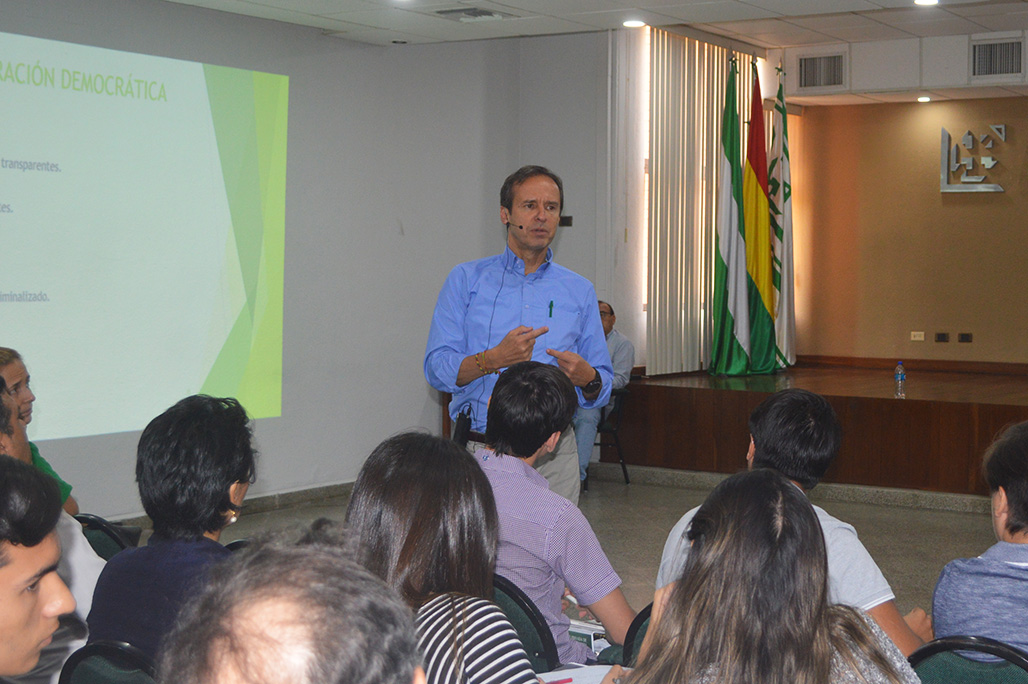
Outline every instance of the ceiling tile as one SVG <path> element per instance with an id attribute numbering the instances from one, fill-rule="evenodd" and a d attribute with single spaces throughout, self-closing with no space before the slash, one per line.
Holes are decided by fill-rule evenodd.
<path id="1" fill-rule="evenodd" d="M 776 13 L 739 2 L 727 1 L 680 4 L 664 4 L 648 7 L 654 11 L 690 23 L 724 22 L 729 21 L 762 19 L 776 17 Z"/>
<path id="2" fill-rule="evenodd" d="M 315 15 L 319 15 L 364 9 L 373 9 L 375 4 L 362 0 L 246 0 L 243 4 L 277 8 L 281 10 Z"/>
<path id="3" fill-rule="evenodd" d="M 674 19 L 645 10 L 636 9 L 600 12 L 587 12 L 571 14 L 563 18 L 597 29 L 612 29 L 621 28 L 624 21 L 631 19 L 638 19 L 651 26 L 661 26 L 676 23 Z"/>
<path id="4" fill-rule="evenodd" d="M 961 18 L 951 17 L 953 18 L 923 22 L 898 24 L 897 27 L 914 35 L 920 37 L 959 35 L 981 32 L 983 27 Z"/>
<path id="5" fill-rule="evenodd" d="M 623 0 L 501 0 L 502 4 L 524 10 L 531 13 L 552 16 L 566 16 L 573 14 L 596 11 L 598 12 L 615 10 L 632 9 L 636 3 Z"/>
<path id="6" fill-rule="evenodd" d="M 535 16 L 510 20 L 504 22 L 509 29 L 519 36 L 525 36 L 542 35 L 558 33 L 571 33 L 596 30 L 593 27 L 563 18 L 539 17 Z"/>
<path id="7" fill-rule="evenodd" d="M 319 28 L 342 28 L 335 22 L 310 14 L 239 0 L 203 0 L 199 2 L 188 3 L 206 8 L 254 17 Z"/>
<path id="8" fill-rule="evenodd" d="M 450 20 L 431 15 L 429 9 L 422 12 L 392 8 L 380 8 L 346 12 L 334 15 L 325 15 L 329 17 L 361 25 L 375 28 L 417 32 L 416 29 L 423 27 L 430 27 L 437 23 L 446 23 Z"/>
<path id="9" fill-rule="evenodd" d="M 328 34 L 332 37 L 364 43 L 394 47 L 398 47 L 404 44 L 418 44 L 443 42 L 439 40 L 408 34 L 403 32 L 362 27 L 358 30 Z"/>
<path id="10" fill-rule="evenodd" d="M 1009 13 L 1018 13 L 1028 11 L 1028 3 L 1024 2 L 995 2 L 995 3 L 963 5 L 946 9 L 948 11 L 959 16 L 972 17 L 987 15 L 1001 15 Z"/>
<path id="11" fill-rule="evenodd" d="M 822 29 L 821 32 L 834 37 L 843 42 L 862 42 L 911 38 L 913 33 L 900 29 L 882 24 L 873 24 L 865 27 L 861 27 L 830 29 Z"/>
<path id="12" fill-rule="evenodd" d="M 1017 13 L 990 15 L 975 15 L 969 19 L 982 26 L 989 31 L 1023 30 L 1028 29 L 1028 10 Z"/>
<path id="13" fill-rule="evenodd" d="M 787 21 L 814 30 L 821 30 L 843 28 L 856 28 L 879 24 L 865 15 L 849 12 L 845 13 L 790 17 Z"/>
<path id="14" fill-rule="evenodd" d="M 749 4 L 786 16 L 811 15 L 876 10 L 879 6 L 867 0 L 745 0 Z"/>

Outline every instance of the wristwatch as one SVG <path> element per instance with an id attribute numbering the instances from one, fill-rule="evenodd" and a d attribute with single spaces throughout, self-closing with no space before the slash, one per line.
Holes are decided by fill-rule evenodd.
<path id="1" fill-rule="evenodd" d="M 602 381 L 598 370 L 594 369 L 595 375 L 593 379 L 582 388 L 583 394 L 596 394 L 602 389 Z"/>

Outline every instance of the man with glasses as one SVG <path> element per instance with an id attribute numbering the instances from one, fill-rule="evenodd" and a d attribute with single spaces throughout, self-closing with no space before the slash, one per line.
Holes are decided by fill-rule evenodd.
<path id="1" fill-rule="evenodd" d="M 630 340 L 614 328 L 616 318 L 612 306 L 601 299 L 598 303 L 599 313 L 614 373 L 612 385 L 612 390 L 619 390 L 628 384 L 634 364 L 635 354 L 634 346 Z M 602 417 L 602 407 L 586 408 L 580 406 L 572 422 L 577 443 L 579 466 L 579 475 L 583 488 L 587 488 L 588 466 L 592 455 L 597 429 Z"/>

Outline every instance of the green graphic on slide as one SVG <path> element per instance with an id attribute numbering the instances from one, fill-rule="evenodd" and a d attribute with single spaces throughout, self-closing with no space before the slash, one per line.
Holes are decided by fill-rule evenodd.
<path id="1" fill-rule="evenodd" d="M 240 281 L 227 284 L 234 293 L 237 289 L 245 299 L 200 391 L 216 396 L 236 396 L 254 419 L 281 415 L 285 192 L 288 102 L 288 77 L 216 66 L 204 65 L 206 83 L 233 230 L 226 252 L 226 273 Z"/>

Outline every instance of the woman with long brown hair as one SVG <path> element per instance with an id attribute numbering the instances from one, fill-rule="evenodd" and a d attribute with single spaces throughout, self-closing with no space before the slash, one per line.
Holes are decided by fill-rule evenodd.
<path id="1" fill-rule="evenodd" d="M 397 590 L 413 611 L 428 684 L 533 684 L 537 681 L 514 629 L 491 599 L 498 540 L 498 517 L 489 481 L 471 455 L 451 441 L 412 431 L 386 440 L 373 451 L 356 479 L 347 513 L 347 522 L 357 561 Z"/>
<path id="2" fill-rule="evenodd" d="M 609 678 L 621 677 L 629 684 L 837 684 L 910 684 L 920 681 L 897 649 L 868 615 L 850 607 L 828 604 L 827 563 L 823 534 L 811 505 L 800 489 L 775 471 L 760 469 L 735 475 L 718 484 L 694 517 L 687 535 L 692 547 L 679 580 L 656 593 L 652 626 L 641 653 L 639 666 L 628 676 L 615 672 Z"/>

